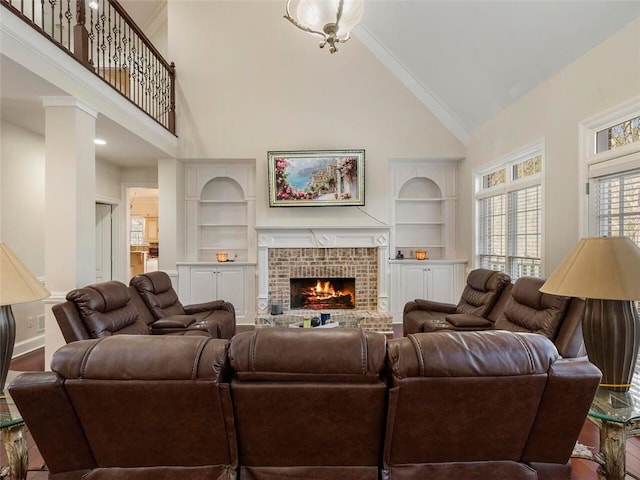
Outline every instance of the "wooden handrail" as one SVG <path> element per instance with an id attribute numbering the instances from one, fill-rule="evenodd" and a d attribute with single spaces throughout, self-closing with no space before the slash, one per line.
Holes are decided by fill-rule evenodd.
<path id="1" fill-rule="evenodd" d="M 117 0 L 107 0 L 114 8 L 125 20 L 128 24 L 143 41 L 147 47 L 148 47 L 167 69 L 170 69 L 170 64 L 164 59 L 162 55 L 142 31 Z"/>

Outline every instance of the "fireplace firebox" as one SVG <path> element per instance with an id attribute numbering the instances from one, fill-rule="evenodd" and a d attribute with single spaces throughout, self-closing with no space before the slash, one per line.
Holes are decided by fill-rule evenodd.
<path id="1" fill-rule="evenodd" d="M 316 310 L 325 309 L 355 309 L 355 278 L 290 278 L 290 304 L 292 309 L 312 309 Z"/>

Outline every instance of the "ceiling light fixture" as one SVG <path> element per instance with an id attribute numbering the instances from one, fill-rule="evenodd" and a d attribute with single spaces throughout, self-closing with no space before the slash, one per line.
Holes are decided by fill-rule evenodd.
<path id="1" fill-rule="evenodd" d="M 95 139 L 94 140 L 94 144 L 99 145 L 106 145 L 107 142 L 106 141 L 102 139 L 97 138 Z"/>
<path id="2" fill-rule="evenodd" d="M 364 0 L 288 0 L 286 6 L 286 13 L 284 17 L 301 30 L 323 37 L 319 45 L 322 49 L 328 42 L 330 53 L 335 53 L 337 49 L 336 44 L 349 41 L 351 31 L 361 19 L 364 11 Z M 296 13 L 295 19 L 291 13 L 292 9 Z"/>

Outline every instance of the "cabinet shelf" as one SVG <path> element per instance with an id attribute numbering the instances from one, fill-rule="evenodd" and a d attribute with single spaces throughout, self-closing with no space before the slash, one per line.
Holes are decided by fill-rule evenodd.
<path id="1" fill-rule="evenodd" d="M 200 205 L 201 204 L 216 204 L 227 205 L 238 204 L 242 205 L 246 204 L 246 200 L 199 200 Z"/>
<path id="2" fill-rule="evenodd" d="M 441 221 L 399 221 L 395 223 L 397 224 L 395 225 L 444 225 L 445 223 Z"/>
<path id="3" fill-rule="evenodd" d="M 212 223 L 202 223 L 197 225 L 200 227 L 208 228 L 225 227 L 223 228 L 230 227 L 248 227 L 248 224 L 244 223 Z"/>
<path id="4" fill-rule="evenodd" d="M 398 244 L 398 248 L 403 249 L 409 248 L 413 248 L 420 249 L 420 248 L 427 249 L 443 248 L 446 246 L 442 244 L 428 244 L 422 243 L 420 244 Z"/>
<path id="5" fill-rule="evenodd" d="M 441 202 L 445 200 L 442 198 L 398 198 L 397 197 L 396 202 L 403 203 L 410 203 L 423 202 L 427 203 L 432 202 Z"/>

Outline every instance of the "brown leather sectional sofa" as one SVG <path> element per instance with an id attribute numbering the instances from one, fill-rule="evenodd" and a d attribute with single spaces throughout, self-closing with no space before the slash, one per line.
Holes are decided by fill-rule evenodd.
<path id="1" fill-rule="evenodd" d="M 70 291 L 66 296 L 67 301 L 53 306 L 52 310 L 67 343 L 75 341 L 123 334 L 136 335 L 167 335 L 208 336 L 215 338 L 231 338 L 236 332 L 235 308 L 231 303 L 219 300 L 193 305 L 182 305 L 175 291 L 172 287 L 170 277 L 164 272 L 159 271 L 138 275 L 132 279 L 129 287 L 118 281 L 103 282 Z"/>
<path id="2" fill-rule="evenodd" d="M 570 456 L 600 379 L 600 371 L 586 360 L 561 360 L 552 342 L 542 336 L 504 331 L 421 333 L 389 341 L 381 334 L 354 329 L 264 329 L 235 335 L 231 340 L 186 336 L 121 335 L 69 343 L 53 355 L 52 372 L 23 373 L 8 387 L 49 468 L 51 480 L 202 480 L 206 479 L 231 480 L 331 480 L 426 479 L 557 480 L 570 478 Z"/>
<path id="3" fill-rule="evenodd" d="M 585 355 L 583 348 L 582 319 L 586 304 L 584 299 L 572 297 L 544 294 L 539 291 L 545 280 L 537 277 L 521 277 L 512 284 L 510 276 L 502 272 L 485 269 L 475 269 L 468 274 L 466 286 L 457 305 L 417 299 L 406 304 L 403 313 L 403 334 L 450 330 L 461 331 L 502 330 L 538 333 L 552 340 L 562 357 L 573 358 Z"/>

